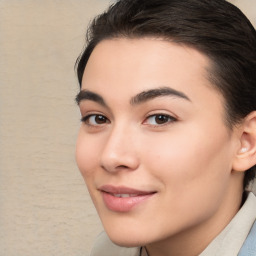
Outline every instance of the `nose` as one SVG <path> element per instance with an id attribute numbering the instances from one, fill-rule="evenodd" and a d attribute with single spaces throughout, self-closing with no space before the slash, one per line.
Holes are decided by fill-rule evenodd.
<path id="1" fill-rule="evenodd" d="M 137 169 L 139 165 L 139 160 L 138 155 L 136 149 L 136 138 L 135 133 L 128 129 L 124 129 L 120 128 L 116 128 L 112 130 L 112 131 L 108 136 L 108 138 L 102 152 L 101 157 L 101 166 L 105 171 L 113 173 L 123 170 L 128 170 L 132 171 Z"/>

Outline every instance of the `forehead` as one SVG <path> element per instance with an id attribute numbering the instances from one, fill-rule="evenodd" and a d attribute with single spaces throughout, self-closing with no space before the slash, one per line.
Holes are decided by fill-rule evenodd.
<path id="1" fill-rule="evenodd" d="M 98 43 L 93 50 L 88 62 L 90 62 L 94 59 L 100 57 L 104 59 L 110 57 L 114 58 L 116 56 L 122 57 L 126 60 L 133 58 L 137 55 L 136 59 L 142 56 L 146 57 L 145 55 L 146 53 L 149 59 L 156 57 L 155 55 L 161 56 L 164 52 L 164 55 L 172 54 L 174 58 L 175 56 L 178 57 L 185 56 L 191 58 L 196 59 L 198 64 L 201 65 L 206 66 L 210 64 L 210 60 L 207 56 L 196 49 L 191 47 L 184 44 L 179 44 L 170 40 L 165 40 L 165 39 L 149 37 L 135 38 L 122 38 L 106 39 Z M 182 60 L 185 61 L 187 58 Z M 131 64 L 135 64 L 134 62 Z"/>
<path id="2" fill-rule="evenodd" d="M 213 94 L 221 100 L 221 96 L 210 82 L 208 78 L 211 62 L 209 58 L 197 50 L 187 46 L 178 44 L 160 39 L 152 38 L 129 39 L 125 38 L 119 38 L 117 39 L 105 40 L 99 43 L 92 52 L 85 69 L 82 82 L 82 89 L 88 89 L 104 95 L 108 92 L 114 100 L 118 94 L 119 99 L 122 95 L 131 97 L 140 92 L 158 87 L 169 87 L 183 92 L 191 98 L 197 100 L 198 96 L 208 98 Z"/>

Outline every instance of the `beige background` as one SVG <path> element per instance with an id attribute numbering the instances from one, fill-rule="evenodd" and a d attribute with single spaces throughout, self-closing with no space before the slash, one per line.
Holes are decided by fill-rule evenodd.
<path id="1" fill-rule="evenodd" d="M 79 112 L 73 100 L 78 90 L 78 85 L 73 68 L 75 60 L 81 50 L 84 43 L 84 36 L 88 20 L 108 5 L 108 0 L 0 0 L 0 146 L 0 256 L 73 256 L 88 255 L 94 238 L 101 228 L 98 218 L 90 200 L 82 178 L 76 166 L 74 157 L 76 136 L 79 125 Z M 254 24 L 256 24 L 256 0 L 239 0 L 234 2 L 240 6 L 248 15 Z"/>

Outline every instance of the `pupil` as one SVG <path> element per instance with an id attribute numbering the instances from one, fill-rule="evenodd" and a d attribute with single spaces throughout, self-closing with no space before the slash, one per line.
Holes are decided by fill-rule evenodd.
<path id="1" fill-rule="evenodd" d="M 95 121 L 99 124 L 105 123 L 105 117 L 101 115 L 97 115 L 99 116 L 96 116 Z"/>
<path id="2" fill-rule="evenodd" d="M 158 115 L 156 118 L 156 123 L 158 124 L 162 124 L 167 122 L 168 121 L 168 117 L 164 115 Z"/>

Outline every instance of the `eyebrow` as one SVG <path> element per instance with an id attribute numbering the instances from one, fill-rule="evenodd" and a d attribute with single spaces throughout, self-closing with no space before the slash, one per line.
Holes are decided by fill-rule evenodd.
<path id="1" fill-rule="evenodd" d="M 188 101 L 191 101 L 188 96 L 181 92 L 169 87 L 159 87 L 161 88 L 152 89 L 145 91 L 142 92 L 138 94 L 131 98 L 130 103 L 132 105 L 138 105 L 147 101 L 151 100 L 155 98 L 166 96 L 170 96 L 179 98 L 184 99 Z M 86 100 L 90 100 L 96 102 L 105 107 L 108 107 L 102 96 L 98 94 L 88 90 L 81 90 L 77 95 L 75 99 L 77 104 L 79 105 L 81 101 Z"/>
<path id="2" fill-rule="evenodd" d="M 142 92 L 133 97 L 130 101 L 130 104 L 133 105 L 137 105 L 152 99 L 165 96 L 171 96 L 191 101 L 188 96 L 181 92 L 169 87 L 159 87 L 161 88 L 152 89 L 145 91 Z"/>
<path id="3" fill-rule="evenodd" d="M 75 99 L 76 103 L 79 105 L 82 100 L 90 100 L 96 102 L 105 107 L 107 107 L 107 105 L 102 97 L 98 94 L 88 90 L 81 90 L 77 95 Z"/>

